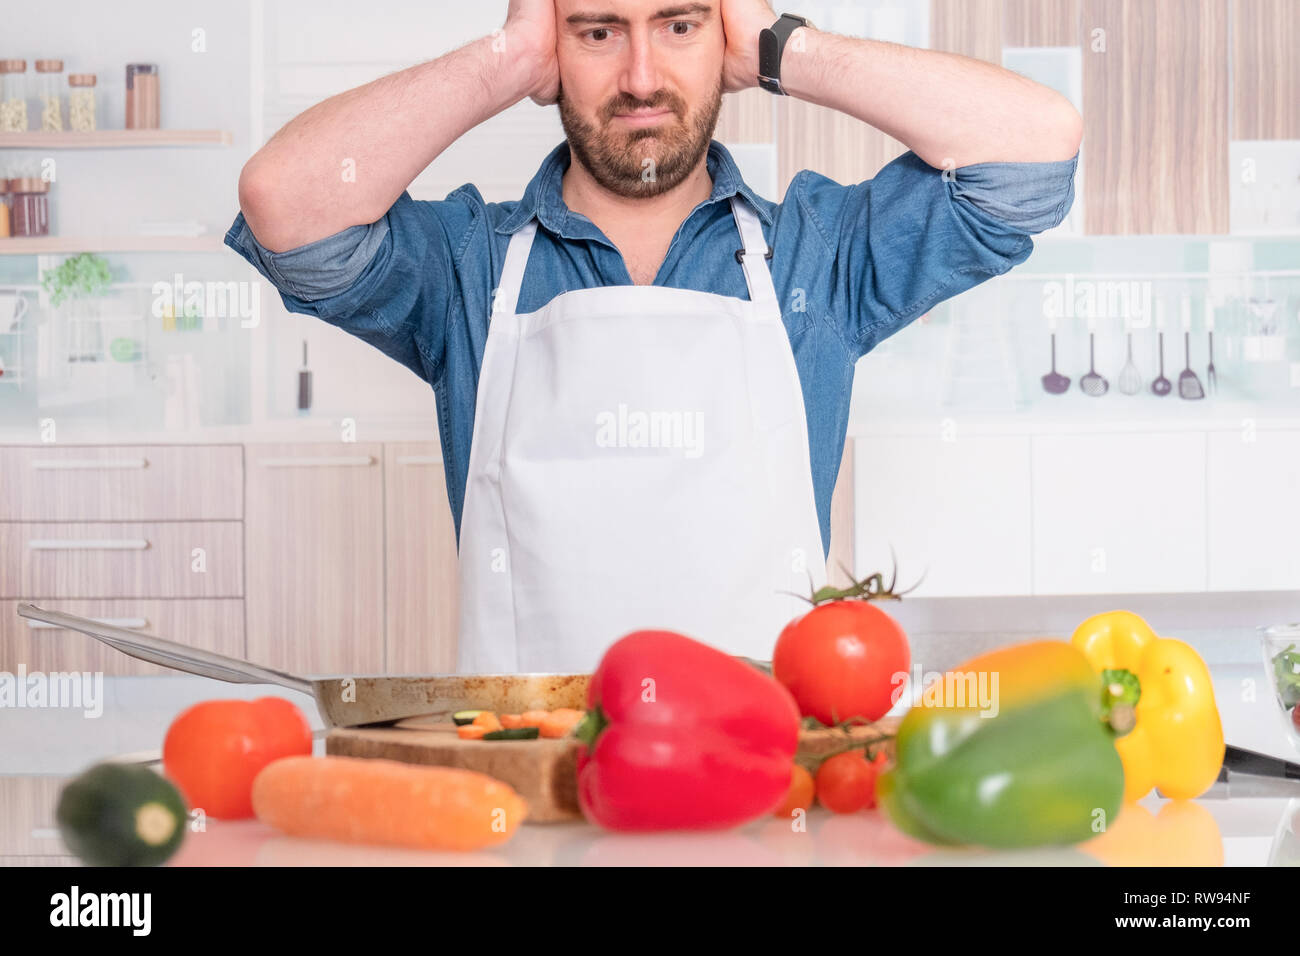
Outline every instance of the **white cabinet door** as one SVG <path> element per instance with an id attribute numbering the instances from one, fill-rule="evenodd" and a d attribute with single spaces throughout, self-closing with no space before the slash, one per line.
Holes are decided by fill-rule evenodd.
<path id="1" fill-rule="evenodd" d="M 891 544 L 898 557 L 900 585 L 908 586 L 924 572 L 924 581 L 913 594 L 926 597 L 1030 594 L 1031 585 L 1030 442 L 1028 436 L 956 436 L 948 442 L 938 432 L 933 436 L 862 436 L 855 440 L 855 571 L 860 576 L 880 570 L 889 576 Z"/>
<path id="2" fill-rule="evenodd" d="M 1208 447 L 1209 583 L 1212 591 L 1300 590 L 1300 432 L 1243 430 L 1210 433 Z"/>
<path id="3" fill-rule="evenodd" d="M 1033 437 L 1033 516 L 1034 594 L 1066 594 L 1204 591 L 1207 586 L 1206 531 L 1206 437 L 1204 432 L 1045 436 Z"/>

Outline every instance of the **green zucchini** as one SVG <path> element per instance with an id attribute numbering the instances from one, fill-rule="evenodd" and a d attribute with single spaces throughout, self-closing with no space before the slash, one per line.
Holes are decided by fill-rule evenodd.
<path id="1" fill-rule="evenodd" d="M 454 724 L 458 726 L 470 724 L 484 711 L 480 710 L 463 710 L 454 713 L 452 717 Z"/>
<path id="2" fill-rule="evenodd" d="M 146 767 L 102 762 L 66 784 L 61 793 L 56 811 L 56 818 L 64 843 L 84 863 L 95 866 L 150 866 L 162 864 L 173 855 L 184 839 L 188 820 L 187 808 L 177 788 L 161 775 Z"/>
<path id="3" fill-rule="evenodd" d="M 487 733 L 483 736 L 482 740 L 522 740 L 537 739 L 539 735 L 539 727 L 527 727 L 504 729 Z"/>

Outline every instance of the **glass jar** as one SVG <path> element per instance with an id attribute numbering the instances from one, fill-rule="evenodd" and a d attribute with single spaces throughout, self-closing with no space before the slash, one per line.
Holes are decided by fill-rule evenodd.
<path id="1" fill-rule="evenodd" d="M 125 128 L 130 129 L 158 129 L 160 125 L 160 100 L 158 68 L 156 64 L 135 63 L 126 65 L 126 95 Z"/>
<path id="2" fill-rule="evenodd" d="M 8 180 L 0 177 L 0 238 L 8 238 L 10 235 L 10 216 L 8 186 Z"/>
<path id="3" fill-rule="evenodd" d="M 0 132 L 24 132 L 28 129 L 27 116 L 26 61 L 20 59 L 0 60 Z"/>
<path id="4" fill-rule="evenodd" d="M 95 74 L 68 74 L 68 110 L 69 128 L 74 131 L 85 132 L 95 131 L 97 124 L 97 113 L 96 90 L 97 78 Z"/>
<path id="5" fill-rule="evenodd" d="M 11 232 L 14 237 L 36 237 L 49 235 L 50 220 L 49 197 L 49 183 L 37 177 L 22 177 L 8 180 L 8 188 L 10 196 Z"/>
<path id="6" fill-rule="evenodd" d="M 61 132 L 64 128 L 62 97 L 63 93 L 63 61 L 54 59 L 35 60 L 35 93 L 40 105 L 40 131 L 45 132 Z"/>

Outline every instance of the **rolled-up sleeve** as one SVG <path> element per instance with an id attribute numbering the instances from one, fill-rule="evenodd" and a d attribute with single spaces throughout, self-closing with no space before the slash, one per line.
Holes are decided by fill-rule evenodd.
<path id="1" fill-rule="evenodd" d="M 1033 250 L 1032 235 L 1062 223 L 1074 199 L 1073 181 L 1078 158 L 1048 163 L 985 163 L 944 171 L 930 166 L 910 151 L 892 160 L 871 180 L 846 187 L 814 172 L 802 172 L 790 186 L 823 224 L 833 259 L 831 302 L 847 345 L 859 357 L 934 306 L 1024 261 Z"/>
<path id="2" fill-rule="evenodd" d="M 277 289 L 288 311 L 316 316 L 373 345 L 434 385 L 442 372 L 449 305 L 456 280 L 454 255 L 474 217 L 473 207 L 458 190 L 440 202 L 415 201 L 405 191 L 384 216 L 372 224 L 355 226 L 304 246 L 277 253 L 260 245 L 240 212 L 225 237 L 225 244 L 240 254 Z"/>

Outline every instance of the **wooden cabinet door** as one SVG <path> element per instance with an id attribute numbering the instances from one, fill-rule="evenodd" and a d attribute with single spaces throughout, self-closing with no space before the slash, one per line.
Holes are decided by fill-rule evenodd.
<path id="1" fill-rule="evenodd" d="M 1300 29 L 1300 4 L 1293 0 L 1232 0 L 1233 140 L 1300 139 L 1300 59 L 1296 50 Z"/>
<path id="2" fill-rule="evenodd" d="M 1206 590 L 1206 464 L 1204 432 L 1045 435 L 1032 438 L 1033 490 L 1034 594 L 1112 594 L 1190 592 Z"/>
<path id="3" fill-rule="evenodd" d="M 1082 154 L 1086 230 L 1091 234 L 1225 234 L 1229 231 L 1228 170 L 1228 66 L 1227 5 L 1221 0 L 1084 0 L 1081 18 L 1085 131 Z"/>
<path id="4" fill-rule="evenodd" d="M 455 671 L 457 649 L 459 580 L 455 529 L 447 498 L 443 463 L 437 443 L 391 443 L 384 447 L 386 547 L 386 672 L 396 674 L 442 673 Z"/>
<path id="5" fill-rule="evenodd" d="M 380 444 L 328 443 L 288 443 L 246 445 L 246 514 L 245 523 L 247 646 L 251 660 L 300 675 L 326 674 L 353 675 L 381 673 L 384 665 L 384 565 L 383 452 Z"/>
<path id="6" fill-rule="evenodd" d="M 1031 593 L 1030 462 L 1028 436 L 954 436 L 950 442 L 937 432 L 932 436 L 858 436 L 854 442 L 854 506 L 856 575 L 860 577 L 880 570 L 889 579 L 891 546 L 899 561 L 898 585 L 908 587 L 924 574 L 924 580 L 914 593 L 918 597 L 1013 595 Z"/>

